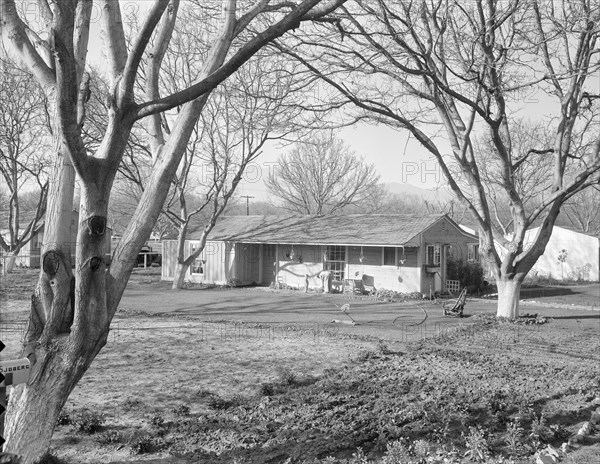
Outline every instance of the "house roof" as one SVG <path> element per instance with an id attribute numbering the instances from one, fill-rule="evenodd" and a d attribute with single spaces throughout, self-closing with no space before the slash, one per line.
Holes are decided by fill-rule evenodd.
<path id="1" fill-rule="evenodd" d="M 308 216 L 233 216 L 220 218 L 208 238 L 209 240 L 251 243 L 302 244 L 310 245 L 393 246 L 420 246 L 420 241 L 418 235 L 439 221 L 448 221 L 460 231 L 457 225 L 444 214 L 419 215 L 414 214 L 400 215 L 377 215 L 355 214 L 353 215 Z M 202 227 L 188 235 L 189 240 L 200 239 L 202 232 Z M 470 235 L 461 231 L 466 237 L 475 238 Z"/>

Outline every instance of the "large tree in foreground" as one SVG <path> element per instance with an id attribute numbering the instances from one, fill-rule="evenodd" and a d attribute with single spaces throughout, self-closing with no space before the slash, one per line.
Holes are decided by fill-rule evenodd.
<path id="1" fill-rule="evenodd" d="M 334 137 L 333 133 L 325 132 L 297 145 L 289 154 L 279 157 L 275 168 L 270 173 L 265 183 L 270 192 L 281 200 L 283 208 L 294 213 L 319 215 L 332 213 L 364 201 L 377 189 L 379 177 L 376 173 L 374 165 L 367 164 L 349 149 L 343 141 Z"/>
<path id="2" fill-rule="evenodd" d="M 466 207 L 478 225 L 482 255 L 494 272 L 498 289 L 498 316 L 517 317 L 521 283 L 544 250 L 562 206 L 578 192 L 598 182 L 600 166 L 600 119 L 598 90 L 600 11 L 596 0 L 532 0 L 528 1 L 480 0 L 420 0 L 411 2 L 378 0 L 354 0 L 343 7 L 337 25 L 323 25 L 298 33 L 298 42 L 281 44 L 279 48 L 303 63 L 312 74 L 316 75 L 337 92 L 338 97 L 322 101 L 320 109 L 333 108 L 357 120 L 369 120 L 410 132 L 436 159 L 454 194 Z M 551 133 L 550 139 L 534 137 L 516 143 L 513 121 L 538 99 L 543 101 L 547 112 L 541 119 Z M 527 202 L 518 185 L 530 163 L 541 155 L 545 169 L 550 172 L 546 188 L 538 194 L 535 202 Z M 510 216 L 511 234 L 508 238 L 495 225 L 485 178 L 494 180 L 494 192 L 500 189 Z M 475 148 L 474 139 L 484 134 L 489 143 L 484 156 Z M 526 231 L 537 225 L 541 226 L 532 244 L 525 243 Z M 508 251 L 501 258 L 495 246 L 495 241 Z"/>
<path id="3" fill-rule="evenodd" d="M 127 41 L 119 0 L 100 0 L 103 47 L 108 84 L 107 126 L 100 143 L 95 151 L 87 151 L 82 138 L 90 86 L 86 65 L 93 1 L 87 0 L 37 1 L 38 13 L 39 23 L 27 25 L 14 0 L 0 0 L 0 30 L 4 46 L 24 63 L 44 89 L 49 102 L 54 140 L 54 168 L 51 172 L 41 273 L 31 305 L 30 320 L 25 336 L 23 354 L 31 360 L 31 381 L 12 390 L 7 413 L 5 451 L 21 455 L 25 464 L 38 461 L 47 450 L 59 413 L 73 389 L 107 341 L 110 323 L 115 313 L 142 244 L 147 240 L 158 217 L 183 153 L 210 91 L 244 64 L 268 42 L 301 25 L 302 21 L 321 20 L 345 0 L 299 0 L 274 3 L 266 0 L 239 2 L 235 0 L 183 2 L 199 15 L 199 20 L 207 29 L 197 39 L 207 46 L 195 58 L 203 62 L 202 69 L 189 86 L 172 94 L 161 95 L 159 84 L 162 60 L 168 48 L 180 6 L 178 0 L 145 1 L 146 15 L 138 32 Z M 157 130 L 151 131 L 152 173 L 138 205 L 109 264 L 104 261 L 107 211 L 114 179 L 124 154 L 134 122 L 147 117 Z M 81 187 L 79 223 L 75 264 L 70 262 L 70 219 L 76 173 Z M 161 114 L 176 107 L 178 112 L 169 135 L 158 129 L 163 122 Z M 141 61 L 145 55 L 150 63 L 149 71 L 140 86 L 145 89 L 144 95 L 136 91 Z"/>

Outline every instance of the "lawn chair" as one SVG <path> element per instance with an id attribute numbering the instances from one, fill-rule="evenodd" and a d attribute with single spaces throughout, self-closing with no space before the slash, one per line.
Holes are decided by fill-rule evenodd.
<path id="1" fill-rule="evenodd" d="M 367 293 L 367 290 L 366 290 L 364 285 L 362 279 L 353 279 L 352 282 L 353 282 L 352 287 L 353 293 L 359 294 L 361 295 Z"/>
<path id="2" fill-rule="evenodd" d="M 276 278 L 276 282 L 275 287 L 277 290 L 281 290 L 285 284 L 283 276 L 279 276 L 279 274 Z"/>
<path id="3" fill-rule="evenodd" d="M 374 286 L 374 280 L 373 276 L 363 274 L 361 279 L 363 287 L 363 293 L 371 295 L 374 294 L 376 290 Z"/>
<path id="4" fill-rule="evenodd" d="M 465 287 L 460 293 L 458 298 L 456 299 L 449 300 L 443 303 L 443 312 L 444 316 L 456 316 L 462 318 L 463 314 L 463 310 L 466 302 L 466 297 L 467 291 Z"/>

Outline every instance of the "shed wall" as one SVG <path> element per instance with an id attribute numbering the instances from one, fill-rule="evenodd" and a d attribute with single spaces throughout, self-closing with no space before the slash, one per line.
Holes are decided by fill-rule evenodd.
<path id="1" fill-rule="evenodd" d="M 599 239 L 594 237 L 558 227 L 555 227 L 543 254 L 538 260 L 530 273 L 561 280 L 566 279 L 593 281 L 600 281 L 600 256 Z M 537 228 L 526 233 L 525 242 L 527 246 L 533 242 L 539 229 Z M 563 249 L 566 250 L 566 257 L 562 265 L 558 258 Z"/>
<path id="2" fill-rule="evenodd" d="M 204 274 L 191 274 L 189 269 L 184 281 L 196 283 L 205 283 L 226 284 L 230 278 L 234 278 L 235 273 L 233 265 L 235 254 L 232 243 L 216 241 L 207 241 L 202 256 L 205 261 Z M 176 268 L 177 240 L 164 240 L 163 245 L 162 270 L 161 275 L 162 280 L 173 281 Z M 190 253 L 191 245 L 200 241 L 186 241 L 186 253 Z"/>

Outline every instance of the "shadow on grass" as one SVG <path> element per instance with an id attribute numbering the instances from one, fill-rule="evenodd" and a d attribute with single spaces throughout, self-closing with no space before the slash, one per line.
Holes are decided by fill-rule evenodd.
<path id="1" fill-rule="evenodd" d="M 575 295 L 581 293 L 572 290 L 572 288 L 566 287 L 556 286 L 558 287 L 539 287 L 521 288 L 521 299 L 528 298 L 571 295 Z"/>
<path id="2" fill-rule="evenodd" d="M 563 320 L 567 320 L 588 319 L 595 319 L 600 320 L 600 314 L 595 314 L 597 315 L 583 315 L 563 316 L 552 316 L 552 319 Z"/>

